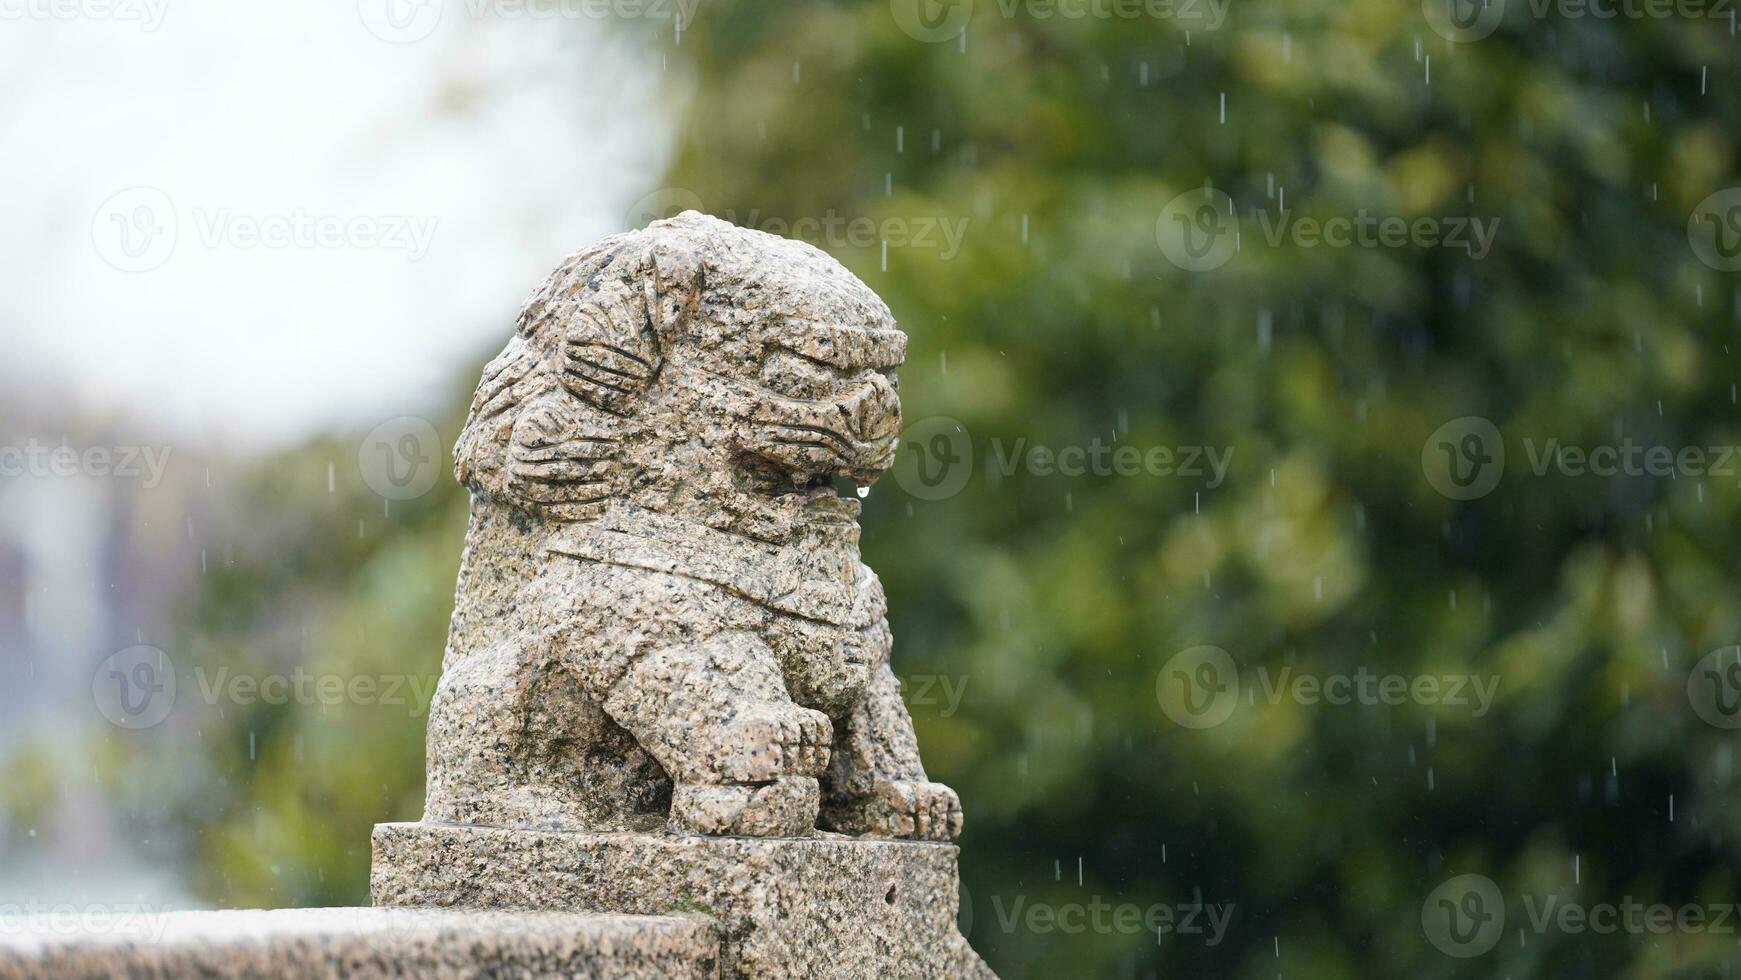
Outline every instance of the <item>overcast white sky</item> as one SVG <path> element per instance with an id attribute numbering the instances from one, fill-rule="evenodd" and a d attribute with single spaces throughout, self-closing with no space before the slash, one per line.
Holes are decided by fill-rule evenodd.
<path id="1" fill-rule="evenodd" d="M 79 16 L 61 20 L 42 0 L 7 0 L 0 10 L 0 378 L 47 380 L 91 408 L 120 407 L 183 438 L 237 447 L 267 448 L 328 425 L 367 425 L 403 410 L 428 411 L 507 337 L 519 302 L 563 254 L 622 227 L 630 203 L 656 185 L 667 152 L 668 130 L 657 24 L 620 29 L 589 19 L 540 19 L 484 11 L 471 0 L 309 0 L 289 4 L 208 0 L 87 0 Z"/>

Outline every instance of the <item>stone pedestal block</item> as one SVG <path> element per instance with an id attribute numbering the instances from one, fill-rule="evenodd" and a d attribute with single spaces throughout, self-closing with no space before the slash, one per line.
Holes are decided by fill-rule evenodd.
<path id="1" fill-rule="evenodd" d="M 711 917 L 719 926 L 723 978 L 895 978 L 995 978 L 957 931 L 957 848 L 951 844 L 852 838 L 823 834 L 805 838 L 704 837 L 655 834 L 534 831 L 430 824 L 385 824 L 375 829 L 373 895 L 376 905 L 613 913 L 637 915 L 697 914 Z"/>

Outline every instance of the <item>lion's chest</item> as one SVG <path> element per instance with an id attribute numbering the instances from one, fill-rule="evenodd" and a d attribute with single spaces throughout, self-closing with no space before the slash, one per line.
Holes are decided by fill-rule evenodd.
<path id="1" fill-rule="evenodd" d="M 693 637 L 728 629 L 756 632 L 778 661 L 794 701 L 838 716 L 861 700 L 872 672 L 888 661 L 890 638 L 886 623 L 886 600 L 879 580 L 860 560 L 855 543 L 834 547 L 812 540 L 802 547 L 768 545 L 703 529 L 644 518 L 638 525 L 595 524 L 572 529 L 552 540 L 550 551 L 557 555 L 635 572 L 640 583 L 662 582 L 658 590 L 674 589 L 667 598 L 688 597 L 661 605 L 661 615 L 687 621 L 682 630 Z"/>

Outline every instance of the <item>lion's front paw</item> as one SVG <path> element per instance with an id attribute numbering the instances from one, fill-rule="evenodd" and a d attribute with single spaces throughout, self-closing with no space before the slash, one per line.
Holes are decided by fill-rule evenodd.
<path id="1" fill-rule="evenodd" d="M 793 777 L 755 785 L 678 783 L 674 788 L 671 812 L 672 823 L 677 830 L 717 836 L 729 835 L 771 837 L 809 836 L 814 829 L 820 803 L 820 791 L 816 778 Z"/>
<path id="2" fill-rule="evenodd" d="M 950 841 L 958 838 L 963 822 L 961 804 L 956 793 L 946 785 L 932 782 L 879 780 L 870 795 L 831 809 L 825 816 L 828 824 L 834 829 L 853 834 L 921 840 Z"/>
<path id="3" fill-rule="evenodd" d="M 738 783 L 758 783 L 790 776 L 816 777 L 827 768 L 833 736 L 832 722 L 820 712 L 789 705 L 756 705 L 744 709 L 726 725 L 719 735 L 715 768 L 721 779 Z"/>

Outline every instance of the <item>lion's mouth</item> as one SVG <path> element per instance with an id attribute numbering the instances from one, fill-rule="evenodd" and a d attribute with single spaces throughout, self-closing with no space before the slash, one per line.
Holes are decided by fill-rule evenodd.
<path id="1" fill-rule="evenodd" d="M 736 469 L 736 482 L 740 488 L 768 498 L 778 504 L 797 507 L 817 519 L 825 521 L 833 517 L 856 521 L 861 509 L 860 499 L 865 496 L 876 479 L 877 473 L 820 473 L 810 474 L 793 471 L 765 457 L 755 456 L 742 459 Z"/>

